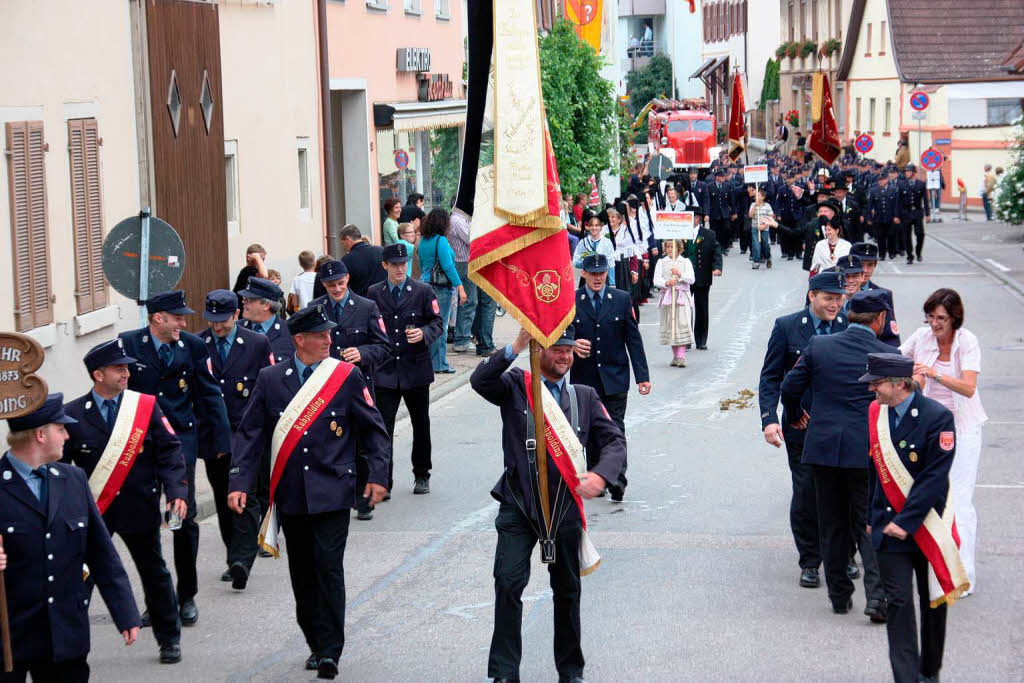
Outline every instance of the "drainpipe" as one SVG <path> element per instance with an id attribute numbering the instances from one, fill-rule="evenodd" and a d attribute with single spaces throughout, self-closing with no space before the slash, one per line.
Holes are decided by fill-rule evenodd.
<path id="1" fill-rule="evenodd" d="M 333 158 L 334 147 L 331 108 L 331 97 L 327 34 L 327 0 L 316 0 L 318 19 L 317 23 L 320 82 L 324 184 L 326 196 L 324 224 L 327 231 L 327 245 L 330 254 L 336 258 L 340 257 L 342 250 L 338 231 L 337 220 L 340 213 L 336 191 L 337 186 Z"/>

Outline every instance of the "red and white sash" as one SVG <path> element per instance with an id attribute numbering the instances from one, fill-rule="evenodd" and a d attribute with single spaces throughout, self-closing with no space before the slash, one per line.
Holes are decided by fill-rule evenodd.
<path id="1" fill-rule="evenodd" d="M 589 538 L 586 531 L 587 524 L 582 500 L 576 490 L 580 483 L 579 477 L 587 471 L 586 460 L 582 445 L 558 403 L 547 389 L 541 392 L 545 420 L 544 433 L 548 454 L 558 470 L 577 506 L 582 523 L 581 541 L 579 555 L 581 576 L 586 576 L 597 569 L 601 558 Z M 525 388 L 529 406 L 533 409 L 533 400 L 531 386 L 531 372 L 524 372 Z"/>
<path id="2" fill-rule="evenodd" d="M 353 369 L 354 365 L 332 358 L 325 358 L 292 399 L 278 420 L 272 437 L 270 469 L 271 473 L 269 507 L 263 519 L 258 538 L 259 546 L 279 558 L 278 532 L 279 528 L 275 502 L 276 489 L 289 459 L 304 434 L 324 412 Z"/>
<path id="3" fill-rule="evenodd" d="M 971 587 L 959 553 L 960 540 L 955 521 L 951 493 L 947 493 L 944 511 L 941 516 L 933 509 L 929 511 L 920 527 L 912 536 L 929 562 L 929 586 L 930 606 L 934 608 L 944 603 L 952 604 Z M 892 508 L 898 513 L 903 509 L 914 481 L 898 454 L 892 442 L 889 429 L 888 406 L 882 406 L 875 400 L 869 407 L 869 423 L 870 455 L 875 465 L 883 491 Z"/>
<path id="4" fill-rule="evenodd" d="M 152 395 L 126 390 L 122 395 L 120 408 L 109 439 L 99 460 L 89 479 L 89 485 L 100 513 L 105 513 L 119 491 L 132 467 L 138 454 L 142 451 L 156 399 Z"/>

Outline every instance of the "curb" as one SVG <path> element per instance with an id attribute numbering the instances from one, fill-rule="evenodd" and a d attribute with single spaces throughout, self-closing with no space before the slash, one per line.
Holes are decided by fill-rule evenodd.
<path id="1" fill-rule="evenodd" d="M 1024 285 L 1023 285 L 1003 272 L 995 268 L 983 260 L 950 242 L 947 239 L 933 235 L 929 235 L 929 237 L 960 256 L 966 259 L 1011 289 L 1019 296 L 1024 298 Z"/>

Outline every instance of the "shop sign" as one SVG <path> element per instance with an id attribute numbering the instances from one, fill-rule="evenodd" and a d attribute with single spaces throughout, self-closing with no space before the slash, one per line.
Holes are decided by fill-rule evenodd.
<path id="1" fill-rule="evenodd" d="M 18 333 L 2 331 L 0 335 L 0 419 L 8 419 L 27 415 L 39 408 L 45 401 L 48 391 L 47 385 L 43 378 L 34 374 L 41 366 L 45 357 L 42 346 L 34 338 Z"/>
<path id="2" fill-rule="evenodd" d="M 418 100 L 422 102 L 437 101 L 451 99 L 453 95 L 453 83 L 449 78 L 447 74 L 424 74 L 419 77 L 418 88 Z"/>
<path id="3" fill-rule="evenodd" d="M 430 71 L 431 65 L 431 57 L 429 48 L 398 48 L 396 61 L 397 71 L 402 72 L 425 72 Z"/>

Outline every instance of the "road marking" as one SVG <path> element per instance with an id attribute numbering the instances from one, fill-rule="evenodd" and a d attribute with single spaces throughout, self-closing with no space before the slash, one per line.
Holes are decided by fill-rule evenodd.
<path id="1" fill-rule="evenodd" d="M 968 276 L 983 275 L 979 272 L 934 272 L 918 271 L 908 272 L 898 271 L 894 274 L 898 274 L 904 276 L 930 276 L 934 277 L 936 276 L 940 277 L 959 276 Z"/>
<path id="2" fill-rule="evenodd" d="M 976 488 L 1004 489 L 1024 489 L 1024 484 L 1011 485 L 989 484 L 976 484 Z"/>
<path id="3" fill-rule="evenodd" d="M 987 423 L 991 425 L 1024 425 L 1024 421 L 1004 421 L 988 420 Z"/>
<path id="4" fill-rule="evenodd" d="M 994 267 L 998 269 L 1003 272 L 1010 272 L 1010 268 L 990 258 L 983 259 Z"/>
<path id="5" fill-rule="evenodd" d="M 902 271 L 894 264 L 896 263 L 890 263 L 891 269 L 895 274 L 902 274 Z"/>

